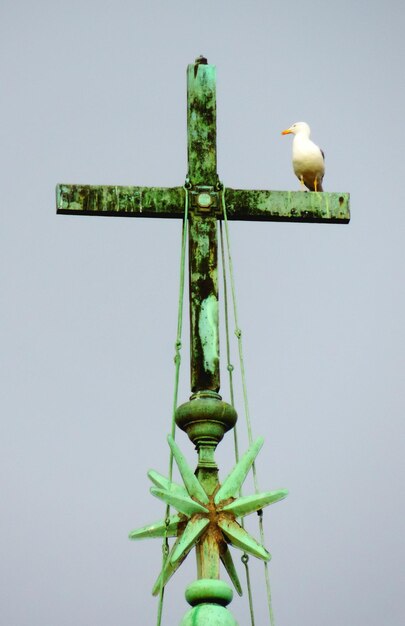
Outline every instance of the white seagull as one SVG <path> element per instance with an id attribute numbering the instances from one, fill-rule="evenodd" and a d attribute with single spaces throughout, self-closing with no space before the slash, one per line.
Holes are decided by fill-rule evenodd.
<path id="1" fill-rule="evenodd" d="M 324 164 L 324 153 L 316 144 L 309 139 L 310 135 L 310 128 L 308 124 L 304 122 L 297 122 L 287 129 L 282 131 L 282 135 L 292 134 L 294 135 L 292 151 L 293 170 L 300 181 L 302 186 L 306 186 L 311 191 L 323 191 L 322 184 L 325 169 Z"/>

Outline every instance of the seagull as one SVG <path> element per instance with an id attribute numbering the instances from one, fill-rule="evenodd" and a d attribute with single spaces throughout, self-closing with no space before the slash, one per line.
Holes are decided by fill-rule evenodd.
<path id="1" fill-rule="evenodd" d="M 296 175 L 300 181 L 302 186 L 306 186 L 311 191 L 323 191 L 322 184 L 325 169 L 324 166 L 324 153 L 316 144 L 309 139 L 310 135 L 310 128 L 308 124 L 304 122 L 297 122 L 287 129 L 283 131 L 281 135 L 294 134 L 292 153 L 293 168 Z"/>

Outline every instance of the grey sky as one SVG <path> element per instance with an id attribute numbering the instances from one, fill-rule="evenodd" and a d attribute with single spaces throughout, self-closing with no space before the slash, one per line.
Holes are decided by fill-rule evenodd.
<path id="1" fill-rule="evenodd" d="M 298 190 L 291 166 L 291 137 L 280 137 L 281 130 L 302 119 L 311 125 L 313 138 L 326 152 L 325 190 L 351 192 L 352 221 L 349 226 L 231 223 L 231 238 L 254 434 L 266 437 L 257 464 L 262 489 L 289 488 L 289 498 L 266 511 L 265 521 L 276 625 L 395 626 L 403 625 L 404 540 L 404 299 L 403 114 L 404 10 L 402 2 L 308 2 L 81 1 L 3 1 L 0 10 L 0 64 L 1 296 L 2 410 L 0 444 L 1 489 L 0 518 L 1 624 L 8 626 L 125 626 L 156 623 L 156 602 L 150 592 L 160 566 L 160 541 L 128 542 L 127 532 L 163 516 L 163 506 L 149 494 L 148 468 L 167 472 L 177 305 L 180 221 L 55 216 L 55 183 L 176 186 L 183 183 L 186 172 L 186 66 L 202 53 L 217 67 L 218 165 L 221 180 L 230 187 Z M 163 626 L 178 624 L 187 609 L 183 589 L 196 575 L 191 555 L 167 587 Z M 267 624 L 262 564 L 251 563 L 258 624 Z M 186 323 L 180 402 L 189 398 L 187 327 Z M 216 454 L 223 474 L 233 465 L 229 435 Z M 235 598 L 230 608 L 241 626 L 248 623 L 247 598 Z M 190 463 L 195 463 L 194 449 L 182 432 L 177 438 Z M 224 375 L 223 397 L 230 399 Z M 241 418 L 242 447 L 247 445 Z"/>

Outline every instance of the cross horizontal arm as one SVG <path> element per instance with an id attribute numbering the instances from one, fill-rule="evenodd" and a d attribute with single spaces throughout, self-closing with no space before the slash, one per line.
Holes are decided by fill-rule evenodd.
<path id="1" fill-rule="evenodd" d="M 295 191 L 239 190 L 227 188 L 225 194 L 225 200 L 228 220 L 308 222 L 319 223 L 348 223 L 350 219 L 349 198 L 349 193 L 323 193 Z"/>
<path id="2" fill-rule="evenodd" d="M 184 191 L 183 187 L 166 188 L 148 187 L 117 186 L 78 185 L 60 184 L 56 187 L 57 214 L 70 214 L 112 216 L 179 218 L 184 217 Z"/>
<path id="3" fill-rule="evenodd" d="M 183 187 L 161 188 L 155 187 L 97 186 L 59 184 L 56 189 L 57 201 L 57 213 L 64 214 L 141 217 L 183 218 L 184 214 L 185 191 Z M 275 221 L 333 223 L 348 223 L 350 219 L 349 193 L 329 193 L 252 190 L 225 189 L 225 199 L 228 220 Z M 220 201 L 217 202 L 217 218 L 221 219 Z"/>

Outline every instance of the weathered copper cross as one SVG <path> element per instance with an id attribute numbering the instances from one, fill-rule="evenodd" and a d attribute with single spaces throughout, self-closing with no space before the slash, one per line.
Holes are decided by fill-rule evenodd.
<path id="1" fill-rule="evenodd" d="M 177 409 L 176 420 L 179 427 L 186 431 L 198 450 L 199 460 L 196 475 L 203 490 L 194 482 L 181 454 L 172 439 L 169 443 L 187 488 L 175 486 L 158 474 L 151 472 L 150 477 L 155 486 L 153 493 L 179 510 L 183 517 L 173 516 L 168 522 L 146 527 L 131 534 L 131 538 L 175 535 L 177 539 L 164 570 L 155 585 L 155 594 L 165 584 L 194 545 L 197 550 L 198 578 L 211 581 L 219 579 L 219 560 L 223 562 L 237 590 L 242 591 L 227 547 L 230 543 L 264 560 L 271 558 L 266 550 L 251 538 L 235 520 L 285 496 L 285 492 L 269 492 L 238 500 L 239 489 L 261 446 L 260 440 L 253 445 L 220 488 L 214 456 L 215 448 L 225 432 L 234 426 L 237 412 L 220 398 L 218 308 L 217 221 L 223 219 L 223 199 L 229 220 L 341 223 L 349 223 L 349 193 L 292 192 L 257 190 L 222 189 L 217 172 L 216 143 L 216 68 L 201 57 L 187 69 L 188 101 L 188 173 L 185 185 L 172 188 L 107 186 L 84 186 L 61 184 L 57 186 L 57 213 L 62 214 L 139 217 L 183 218 L 186 196 L 189 200 L 189 257 L 191 356 L 191 400 Z M 197 588 L 190 591 L 191 603 L 217 602 L 219 612 L 225 602 L 215 585 L 200 595 Z M 185 531 L 185 518 L 189 520 Z"/>
<path id="2" fill-rule="evenodd" d="M 203 319 L 217 320 L 216 312 L 218 300 L 217 273 L 217 220 L 222 218 L 221 198 L 218 183 L 216 148 L 216 66 L 201 63 L 199 58 L 195 64 L 188 66 L 187 75 L 188 97 L 188 172 L 187 179 L 190 186 L 191 205 L 189 215 L 190 308 L 191 330 L 191 391 L 208 390 L 218 391 L 220 386 L 218 332 L 210 333 L 215 343 L 207 347 L 207 337 L 200 337 L 199 328 L 206 329 Z M 184 217 L 184 199 L 185 189 L 181 186 L 172 188 L 107 186 L 84 186 L 61 184 L 57 186 L 57 213 L 70 214 L 110 216 L 179 218 Z M 347 223 L 349 219 L 349 195 L 345 193 L 290 192 L 259 190 L 240 190 L 228 188 L 224 191 L 228 220 L 247 220 L 336 223 Z"/>

